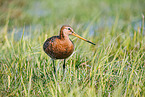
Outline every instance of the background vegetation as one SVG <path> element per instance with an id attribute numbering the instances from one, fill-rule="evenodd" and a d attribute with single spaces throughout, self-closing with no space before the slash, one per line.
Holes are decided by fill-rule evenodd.
<path id="1" fill-rule="evenodd" d="M 0 0 L 0 48 L 1 46 L 0 55 L 0 96 L 47 96 L 45 97 L 54 96 L 82 97 L 107 96 L 115 96 L 113 97 L 122 96 L 145 96 L 145 32 L 144 28 L 145 0 L 91 0 L 61 0 L 57 1 L 51 0 Z M 58 34 L 60 27 L 64 24 L 68 24 L 72 26 L 75 32 L 87 39 L 92 41 L 97 44 L 94 46 L 72 36 L 70 36 L 75 45 L 75 50 L 72 56 L 68 58 L 66 63 L 67 65 L 65 75 L 63 76 L 62 67 L 63 61 L 58 59 L 55 63 L 57 68 L 57 77 L 54 77 L 51 59 L 43 52 L 42 46 L 45 40 L 51 36 Z"/>

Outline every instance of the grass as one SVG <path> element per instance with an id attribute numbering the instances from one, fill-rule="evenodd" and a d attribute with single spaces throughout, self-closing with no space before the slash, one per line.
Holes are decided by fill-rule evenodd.
<path id="1" fill-rule="evenodd" d="M 1 34 L 0 39 L 0 44 L 1 48 L 0 53 L 0 96 L 46 96 L 44 97 L 58 96 L 62 97 L 67 96 L 69 97 L 74 96 L 81 97 L 79 96 L 88 97 L 92 97 L 97 96 L 101 97 L 108 96 L 126 96 L 124 97 L 137 96 L 141 97 L 145 96 L 145 50 L 144 19 L 144 14 L 145 10 L 143 10 L 144 6 L 138 1 L 134 3 L 129 0 L 127 1 L 125 0 L 121 1 L 119 0 L 114 2 L 114 0 L 95 1 L 95 4 L 86 0 L 84 2 L 81 0 L 77 2 L 73 2 L 71 1 L 66 4 L 66 2 L 55 2 L 50 0 L 50 1 L 41 2 L 44 8 L 49 5 L 48 9 L 52 9 L 51 15 L 41 16 L 37 16 L 32 18 L 27 14 L 30 21 L 25 24 L 32 23 L 29 25 L 24 25 L 19 22 L 15 19 L 11 19 L 11 13 L 7 14 L 5 18 L 5 24 L 1 24 L 0 31 Z M 57 77 L 54 76 L 51 59 L 43 52 L 42 46 L 45 40 L 50 36 L 57 35 L 62 24 L 66 24 L 66 23 L 71 25 L 76 32 L 77 33 L 87 39 L 92 41 L 97 44 L 94 46 L 72 36 L 69 37 L 72 39 L 75 45 L 75 50 L 72 56 L 67 59 L 66 64 L 66 71 L 63 77 L 63 67 L 62 69 L 63 61 L 61 60 L 56 60 L 55 62 L 57 70 Z M 27 20 L 27 18 L 18 17 L 23 21 Z M 22 25 L 20 29 L 16 28 L 19 23 Z M 64 9 L 67 8 L 69 9 L 65 11 L 60 9 Z M 75 5 L 70 7 L 71 3 Z M 26 10 L 21 13 L 27 13 Z M 16 35 L 20 33 L 20 37 Z M 57 15 L 57 9 L 59 10 Z M 71 12 L 76 14 L 70 14 Z M 23 4 L 27 4 L 27 2 Z M 83 4 L 80 6 L 78 5 Z"/>

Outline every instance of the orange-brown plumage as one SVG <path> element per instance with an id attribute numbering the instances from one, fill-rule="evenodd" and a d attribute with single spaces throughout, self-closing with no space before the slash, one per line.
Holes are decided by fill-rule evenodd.
<path id="1" fill-rule="evenodd" d="M 63 32 L 64 28 L 67 27 L 69 27 L 65 25 L 64 27 L 63 25 L 60 31 L 60 35 L 59 36 L 55 36 L 48 38 L 45 42 L 43 46 L 43 48 L 46 54 L 48 55 L 53 59 L 65 59 L 70 56 L 73 52 L 74 48 L 73 42 L 69 39 L 68 34 L 65 34 L 65 32 Z"/>
<path id="2" fill-rule="evenodd" d="M 74 47 L 73 42 L 69 39 L 69 35 L 72 35 L 77 37 L 81 39 L 94 45 L 95 45 L 95 44 L 81 37 L 74 32 L 72 28 L 68 25 L 63 25 L 60 30 L 60 35 L 58 36 L 53 36 L 49 38 L 45 41 L 43 45 L 43 50 L 44 48 L 45 53 L 53 59 L 53 66 L 54 64 L 54 59 L 64 59 L 64 63 L 63 67 L 65 70 L 65 59 L 69 57 L 73 52 L 74 51 Z M 55 70 L 55 65 L 54 67 L 54 72 Z"/>
<path id="3" fill-rule="evenodd" d="M 65 39 L 66 38 L 62 39 L 58 36 L 54 36 L 46 40 L 43 47 L 46 54 L 47 54 L 53 59 L 65 59 L 70 56 L 73 52 L 74 48 L 74 46 L 71 40 Z"/>

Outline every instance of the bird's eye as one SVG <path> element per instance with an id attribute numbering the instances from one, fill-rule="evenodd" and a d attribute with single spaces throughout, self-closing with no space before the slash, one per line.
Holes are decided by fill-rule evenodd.
<path id="1" fill-rule="evenodd" d="M 68 30 L 71 30 L 69 27 Z"/>

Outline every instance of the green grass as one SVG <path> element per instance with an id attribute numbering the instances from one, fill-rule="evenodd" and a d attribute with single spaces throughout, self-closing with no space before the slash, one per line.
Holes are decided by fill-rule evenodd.
<path id="1" fill-rule="evenodd" d="M 122 96 L 141 97 L 145 96 L 145 43 L 144 20 L 143 16 L 145 11 L 144 5 L 144 1 L 139 0 L 135 2 L 128 0 L 117 1 L 111 0 L 97 1 L 91 2 L 88 0 L 84 0 L 84 2 L 81 0 L 75 2 L 71 1 L 67 3 L 65 1 L 61 2 L 59 1 L 55 3 L 53 0 L 40 2 L 42 3 L 44 9 L 51 9 L 51 14 L 44 16 L 36 16 L 32 17 L 27 14 L 28 18 L 19 17 L 16 20 L 11 18 L 12 13 L 8 12 L 5 16 L 5 21 L 0 28 L 0 44 L 1 48 L 0 53 L 0 96 L 29 96 L 27 97 L 36 96 L 43 96 L 48 97 L 57 96 L 62 97 L 66 96 L 67 97 L 95 97 L 114 96 L 112 97 Z M 73 41 L 75 46 L 75 50 L 72 56 L 67 59 L 66 64 L 66 71 L 63 77 L 63 67 L 62 69 L 63 61 L 61 60 L 56 60 L 55 62 L 57 70 L 57 77 L 54 76 L 52 62 L 50 58 L 44 52 L 42 47 L 45 40 L 53 35 L 57 35 L 62 24 L 70 24 L 73 28 L 75 32 L 87 39 L 97 44 L 95 46 L 85 42 L 70 35 L 71 40 Z M 27 9 L 24 10 L 26 11 L 22 11 L 23 14 L 27 13 Z M 14 28 L 19 26 L 22 25 L 21 28 Z M 70 6 L 72 2 L 75 6 Z M 23 25 L 22 21 L 27 23 Z M 20 18 L 22 22 L 18 22 Z M 16 36 L 21 32 L 20 36 Z M 34 4 L 31 1 L 30 4 Z M 27 4 L 27 2 L 23 4 Z"/>

